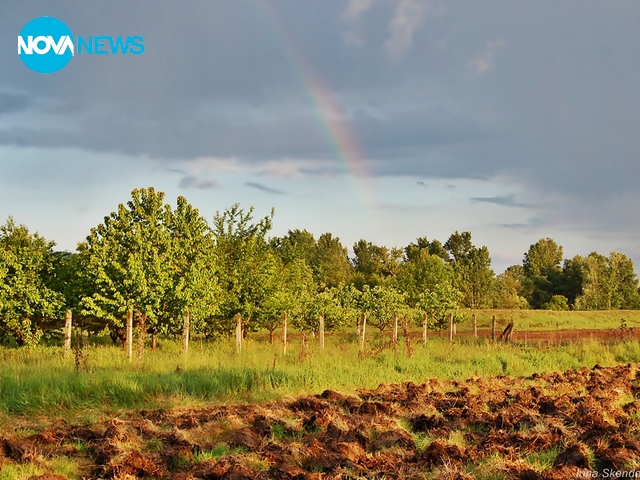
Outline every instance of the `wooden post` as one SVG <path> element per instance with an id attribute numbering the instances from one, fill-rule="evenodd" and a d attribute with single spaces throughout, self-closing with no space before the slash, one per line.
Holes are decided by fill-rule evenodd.
<path id="1" fill-rule="evenodd" d="M 496 319 L 495 315 L 492 316 L 491 333 L 491 338 L 493 342 L 495 342 L 496 324 Z"/>
<path id="2" fill-rule="evenodd" d="M 393 338 L 393 342 L 396 343 L 397 343 L 398 339 L 398 316 L 396 313 L 394 316 L 394 323 Z"/>
<path id="3" fill-rule="evenodd" d="M 324 315 L 320 315 L 319 320 L 319 335 L 320 347 L 323 351 L 325 347 L 325 332 L 324 327 L 325 329 L 324 320 Z"/>
<path id="4" fill-rule="evenodd" d="M 242 347 L 242 339 L 243 341 L 242 332 L 242 321 L 240 313 L 236 313 L 236 328 L 235 332 L 236 342 L 236 347 L 237 353 L 241 353 Z"/>
<path id="5" fill-rule="evenodd" d="M 360 348 L 363 352 L 364 348 L 365 340 L 366 320 L 366 315 L 367 314 L 363 313 L 361 319 L 361 329 L 360 344 Z"/>
<path id="6" fill-rule="evenodd" d="M 357 316 L 356 321 L 357 333 L 359 339 L 361 336 L 361 318 Z"/>
<path id="7" fill-rule="evenodd" d="M 427 319 L 427 315 L 425 312 L 423 315 L 423 344 L 426 348 L 427 340 L 427 326 L 428 328 Z"/>
<path id="8" fill-rule="evenodd" d="M 472 318 L 473 336 L 474 340 L 477 339 L 478 335 L 477 330 L 477 321 L 476 314 L 474 313 L 472 314 Z"/>
<path id="9" fill-rule="evenodd" d="M 283 355 L 286 355 L 287 351 L 287 313 L 283 312 L 282 318 L 283 328 Z"/>
<path id="10" fill-rule="evenodd" d="M 526 331 L 524 334 L 524 346 L 527 347 L 528 340 L 528 336 Z"/>
<path id="11" fill-rule="evenodd" d="M 183 323 L 183 352 L 185 356 L 188 354 L 189 347 L 190 325 L 190 314 L 187 309 L 184 314 Z"/>
<path id="12" fill-rule="evenodd" d="M 449 325 L 449 340 L 452 344 L 453 341 L 454 333 L 454 318 L 453 313 L 450 314 Z"/>
<path id="13" fill-rule="evenodd" d="M 127 353 L 127 357 L 130 362 L 132 361 L 132 357 L 133 323 L 133 312 L 130 308 L 127 313 L 126 322 L 126 333 Z"/>
<path id="14" fill-rule="evenodd" d="M 72 312 L 69 308 L 66 312 L 65 319 L 64 343 L 64 355 L 67 356 L 69 355 L 71 348 L 72 326 Z"/>
<path id="15" fill-rule="evenodd" d="M 138 320 L 138 338 L 137 357 L 138 361 L 142 361 L 143 352 L 144 348 L 145 332 L 146 317 L 139 315 Z"/>

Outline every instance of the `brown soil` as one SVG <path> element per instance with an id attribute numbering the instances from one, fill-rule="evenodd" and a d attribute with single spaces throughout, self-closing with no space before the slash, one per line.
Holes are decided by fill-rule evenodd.
<path id="1" fill-rule="evenodd" d="M 163 478 L 177 480 L 212 479 L 471 478 L 478 467 L 492 470 L 509 478 L 528 479 L 572 478 L 595 469 L 630 469 L 640 462 L 640 380 L 637 374 L 640 364 L 614 367 L 572 370 L 564 373 L 535 374 L 528 378 L 474 378 L 464 381 L 431 381 L 424 384 L 380 385 L 376 390 L 361 390 L 356 397 L 328 390 L 318 395 L 259 405 L 226 405 L 186 410 L 133 412 L 92 425 L 53 424 L 24 439 L 17 432 L 0 437 L 0 464 L 38 462 L 58 456 L 76 458 L 86 471 L 80 472 L 84 478 Z M 547 464 L 535 461 L 535 455 L 554 452 Z M 61 476 L 46 475 L 38 478 L 62 480 Z"/>

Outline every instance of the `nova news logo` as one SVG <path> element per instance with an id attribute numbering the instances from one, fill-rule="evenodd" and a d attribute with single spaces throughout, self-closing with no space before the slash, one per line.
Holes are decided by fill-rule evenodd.
<path id="1" fill-rule="evenodd" d="M 25 25 L 18 36 L 18 53 L 23 63 L 33 71 L 44 74 L 54 73 L 65 67 L 75 54 L 125 54 L 130 53 L 135 55 L 144 53 L 143 37 L 139 36 L 116 37 L 104 36 L 90 36 L 85 38 L 78 36 L 76 42 L 70 29 L 61 21 L 52 17 L 40 17 L 32 20 Z"/>

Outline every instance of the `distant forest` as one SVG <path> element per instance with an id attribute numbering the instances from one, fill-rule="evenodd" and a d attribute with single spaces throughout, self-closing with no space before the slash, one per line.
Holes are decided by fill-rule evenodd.
<path id="1" fill-rule="evenodd" d="M 252 207 L 245 211 L 237 204 L 215 215 L 210 223 L 182 196 L 174 206 L 165 203 L 164 194 L 152 188 L 134 190 L 127 204 L 121 204 L 90 232 L 74 253 L 55 250 L 55 244 L 9 218 L 0 229 L 0 338 L 29 346 L 59 328 L 68 309 L 86 330 L 95 332 L 120 326 L 127 312 L 132 312 L 140 325 L 153 335 L 177 333 L 187 311 L 194 331 L 213 337 L 230 333 L 239 314 L 247 331 L 268 330 L 273 335 L 285 311 L 293 325 L 303 330 L 315 330 L 321 315 L 329 331 L 354 324 L 361 315 L 367 315 L 367 323 L 381 330 L 388 328 L 396 315 L 417 323 L 424 314 L 428 315 L 430 328 L 442 329 L 450 312 L 460 316 L 464 310 L 482 308 L 576 310 L 639 309 L 640 297 L 633 261 L 624 254 L 612 252 L 607 256 L 597 253 L 565 259 L 562 247 L 550 238 L 539 239 L 524 254 L 522 264 L 514 265 L 498 276 L 492 270 L 489 248 L 473 244 L 471 232 L 454 232 L 443 242 L 422 236 L 403 248 L 389 248 L 361 239 L 353 245 L 353 259 L 339 239 L 328 232 L 317 237 L 305 230 L 291 230 L 283 237 L 269 237 L 274 214 L 255 220 Z"/>

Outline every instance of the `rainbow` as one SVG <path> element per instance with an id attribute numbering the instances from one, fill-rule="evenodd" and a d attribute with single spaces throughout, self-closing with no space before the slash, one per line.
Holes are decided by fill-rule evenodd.
<path id="1" fill-rule="evenodd" d="M 360 200 L 370 214 L 376 210 L 377 204 L 372 183 L 372 173 L 370 163 L 367 159 L 357 135 L 352 128 L 348 119 L 344 118 L 343 110 L 332 91 L 327 84 L 321 77 L 303 52 L 293 47 L 298 44 L 293 37 L 276 6 L 270 0 L 249 0 L 262 14 L 278 42 L 293 52 L 292 74 L 300 84 L 303 91 L 313 106 L 318 127 L 327 142 L 335 152 L 337 158 L 343 162 Z"/>

